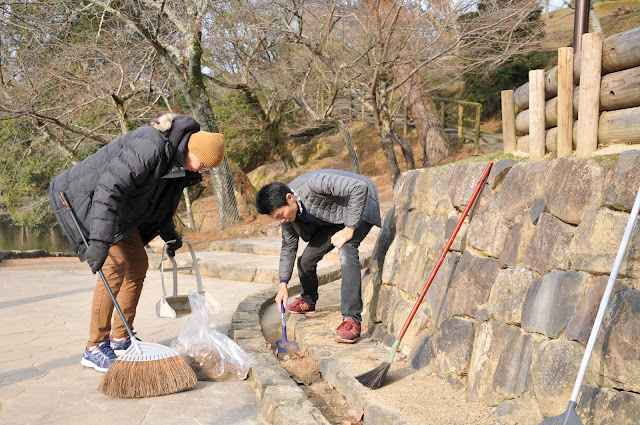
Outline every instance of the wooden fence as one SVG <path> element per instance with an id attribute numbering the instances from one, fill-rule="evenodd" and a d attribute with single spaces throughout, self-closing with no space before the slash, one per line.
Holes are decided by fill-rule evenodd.
<path id="1" fill-rule="evenodd" d="M 504 152 L 509 153 L 517 150 L 529 153 L 531 159 L 539 159 L 547 153 L 560 157 L 568 156 L 575 150 L 577 157 L 589 157 L 599 147 L 612 144 L 640 144 L 640 27 L 602 39 L 602 33 L 583 34 L 582 52 L 573 55 L 573 48 L 567 47 L 558 49 L 558 65 L 547 72 L 540 70 L 530 70 L 530 81 L 514 90 L 502 91 L 502 107 Z"/>
<path id="2" fill-rule="evenodd" d="M 474 143 L 474 150 L 476 154 L 479 148 L 481 115 L 482 111 L 482 103 L 472 102 L 436 96 L 432 96 L 432 99 L 439 104 L 439 111 L 440 124 L 446 129 L 447 122 L 446 105 L 451 104 L 458 106 L 454 110 L 455 127 L 457 131 L 458 142 L 461 147 L 463 143 L 465 130 L 468 128 L 473 131 Z M 354 118 L 354 111 L 360 108 L 360 120 L 372 122 L 373 118 L 372 114 L 366 110 L 364 106 L 352 99 L 339 99 L 336 101 L 335 114 L 346 119 L 350 120 Z M 409 126 L 415 126 L 407 110 L 406 104 L 401 108 L 390 108 L 397 111 L 393 117 L 394 122 L 398 123 L 402 123 L 405 137 Z M 319 97 L 318 106 L 324 108 L 324 96 L 322 92 Z M 467 111 L 471 111 L 471 117 L 467 117 Z"/>

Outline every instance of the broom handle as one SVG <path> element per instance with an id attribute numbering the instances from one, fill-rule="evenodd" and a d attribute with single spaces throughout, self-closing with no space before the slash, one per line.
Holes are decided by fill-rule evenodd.
<path id="1" fill-rule="evenodd" d="M 124 324 L 132 342 L 137 349 L 138 345 L 135 339 L 136 339 L 133 332 L 128 323 L 117 301 L 115 296 L 112 291 L 101 269 L 98 272 L 106 288 L 123 323 Z M 87 248 L 90 247 L 73 210 L 67 200 L 65 195 L 63 191 L 60 191 L 59 195 L 61 200 L 64 207 L 70 214 L 79 232 L 84 243 Z"/>
<path id="2" fill-rule="evenodd" d="M 577 402 L 578 397 L 590 358 L 609 302 L 621 264 L 623 260 L 640 208 L 640 189 L 639 187 L 620 245 L 615 259 L 613 268 L 608 280 L 594 323 L 580 367 L 578 375 L 571 396 L 570 401 Z"/>
<path id="3" fill-rule="evenodd" d="M 409 316 L 397 338 L 397 342 L 401 341 L 426 294 L 438 270 L 455 238 L 467 215 L 474 203 L 492 167 L 493 163 L 489 162 L 471 198 L 458 222 L 443 251 L 432 271 Z"/>

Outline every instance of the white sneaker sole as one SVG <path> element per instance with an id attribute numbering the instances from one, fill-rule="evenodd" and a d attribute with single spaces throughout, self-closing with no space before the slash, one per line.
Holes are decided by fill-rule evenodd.
<path id="1" fill-rule="evenodd" d="M 104 373 L 106 373 L 108 369 L 109 368 L 103 368 L 96 365 L 87 359 L 83 358 L 82 357 L 81 364 L 82 366 L 93 368 L 98 371 Z"/>

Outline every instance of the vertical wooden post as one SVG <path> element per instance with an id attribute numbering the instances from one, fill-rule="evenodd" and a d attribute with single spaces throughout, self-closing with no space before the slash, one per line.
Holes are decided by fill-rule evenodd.
<path id="1" fill-rule="evenodd" d="M 348 117 L 350 121 L 353 117 L 352 104 L 353 99 L 351 91 L 349 91 L 349 99 L 348 116 Z"/>
<path id="2" fill-rule="evenodd" d="M 583 35 L 582 40 L 582 50 L 580 80 L 580 97 L 578 113 L 578 134 L 576 152 L 576 157 L 587 158 L 597 149 L 598 120 L 599 118 L 599 101 L 602 57 L 603 37 L 602 33 L 588 33 Z"/>
<path id="3" fill-rule="evenodd" d="M 503 147 L 504 153 L 512 153 L 516 151 L 516 140 L 515 117 L 515 111 L 513 99 L 514 94 L 514 90 L 505 90 L 501 92 L 502 118 L 503 142 Z"/>
<path id="4" fill-rule="evenodd" d="M 442 127 L 445 128 L 445 101 L 441 101 L 440 115 L 440 119 Z"/>
<path id="5" fill-rule="evenodd" d="M 458 141 L 461 148 L 463 145 L 463 141 L 464 119 L 464 108 L 463 104 L 458 104 Z"/>
<path id="6" fill-rule="evenodd" d="M 557 158 L 568 157 L 572 153 L 573 127 L 573 47 L 563 47 L 558 50 L 558 93 L 557 114 L 558 128 L 557 135 L 558 139 L 557 148 Z"/>
<path id="7" fill-rule="evenodd" d="M 531 70 L 529 74 L 529 151 L 531 160 L 539 160 L 543 158 L 545 153 L 545 70 Z"/>
<path id="8" fill-rule="evenodd" d="M 479 150 L 480 128 L 480 122 L 482 109 L 482 105 L 478 105 L 476 108 L 475 123 L 475 130 L 474 149 L 474 153 L 477 154 Z"/>
<path id="9" fill-rule="evenodd" d="M 365 111 L 365 107 L 363 103 L 361 106 L 361 120 L 364 121 L 366 120 Z"/>

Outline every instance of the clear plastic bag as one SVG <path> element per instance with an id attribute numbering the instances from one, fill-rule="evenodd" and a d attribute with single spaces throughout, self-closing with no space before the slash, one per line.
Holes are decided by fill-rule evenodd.
<path id="1" fill-rule="evenodd" d="M 246 378 L 251 364 L 250 357 L 231 339 L 215 329 L 215 319 L 211 318 L 207 310 L 212 310 L 206 306 L 204 296 L 196 292 L 189 292 L 188 295 L 191 308 L 191 314 L 177 338 L 170 344 L 171 348 L 178 352 L 193 369 L 200 381 L 223 381 L 242 380 Z"/>

